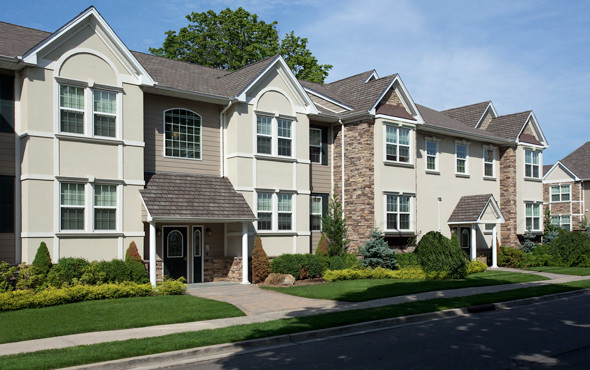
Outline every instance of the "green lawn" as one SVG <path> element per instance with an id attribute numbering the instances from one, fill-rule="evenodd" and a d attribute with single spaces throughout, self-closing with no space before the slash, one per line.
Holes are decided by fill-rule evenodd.
<path id="1" fill-rule="evenodd" d="M 177 323 L 240 316 L 245 316 L 242 311 L 230 304 L 187 295 L 161 296 L 88 301 L 42 308 L 0 312 L 0 343 L 4 343 L 87 332 L 142 327 L 163 324 Z"/>
<path id="2" fill-rule="evenodd" d="M 526 269 L 528 270 L 535 271 L 552 273 L 559 274 L 573 275 L 582 276 L 590 276 L 590 267 L 553 267 L 545 266 L 543 267 L 531 267 Z"/>
<path id="3" fill-rule="evenodd" d="M 242 325 L 218 329 L 175 334 L 152 338 L 139 339 L 54 350 L 48 350 L 25 354 L 5 356 L 0 357 L 1 369 L 45 369 L 71 366 L 171 351 L 273 336 L 326 328 L 382 319 L 482 304 L 507 301 L 570 291 L 580 289 L 590 288 L 590 279 L 566 284 L 540 286 L 457 298 L 435 299 L 361 310 L 339 312 L 259 323 Z"/>
<path id="4" fill-rule="evenodd" d="M 402 280 L 380 279 L 353 280 L 332 282 L 323 284 L 307 285 L 283 288 L 267 287 L 269 289 L 288 294 L 309 298 L 356 302 L 418 293 L 431 291 L 506 284 L 545 280 L 548 279 L 538 275 L 513 272 L 497 271 L 489 271 L 469 275 L 466 279 L 454 280 Z"/>

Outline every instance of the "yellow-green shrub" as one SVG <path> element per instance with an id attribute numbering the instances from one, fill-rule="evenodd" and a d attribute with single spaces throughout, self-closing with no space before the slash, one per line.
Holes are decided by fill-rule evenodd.
<path id="1" fill-rule="evenodd" d="M 399 270 L 391 270 L 379 267 L 372 269 L 363 269 L 359 270 L 355 269 L 333 270 L 327 270 L 322 277 L 327 281 L 354 280 L 363 279 L 425 279 L 426 275 L 422 269 L 416 266 L 397 269 Z"/>
<path id="2" fill-rule="evenodd" d="M 486 264 L 482 262 L 477 260 L 472 260 L 474 261 L 469 261 L 467 265 L 467 275 L 475 273 L 483 272 L 487 270 L 487 266 Z"/>

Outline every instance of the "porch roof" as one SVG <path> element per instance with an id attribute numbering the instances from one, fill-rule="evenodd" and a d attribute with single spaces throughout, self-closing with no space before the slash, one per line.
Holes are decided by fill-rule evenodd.
<path id="1" fill-rule="evenodd" d="M 164 173 L 157 173 L 153 174 L 146 174 L 146 187 L 140 191 L 145 206 L 151 218 L 156 221 L 206 220 L 210 222 L 237 222 L 252 221 L 257 220 L 243 196 L 236 191 L 229 180 L 225 177 L 190 174 Z"/>
<path id="2" fill-rule="evenodd" d="M 462 196 L 448 220 L 448 224 L 463 224 L 486 223 L 504 223 L 504 218 L 497 203 L 492 194 L 481 194 L 477 195 Z M 484 216 L 491 205 L 496 219 L 494 220 L 484 220 Z"/>

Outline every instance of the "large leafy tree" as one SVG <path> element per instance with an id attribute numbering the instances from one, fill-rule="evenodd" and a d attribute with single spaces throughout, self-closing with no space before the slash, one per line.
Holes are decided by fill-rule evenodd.
<path id="1" fill-rule="evenodd" d="M 327 64 L 320 65 L 307 46 L 308 40 L 294 35 L 293 30 L 281 40 L 276 28 L 277 22 L 267 23 L 258 19 L 257 14 L 252 14 L 240 7 L 234 11 L 228 8 L 217 13 L 212 10 L 200 13 L 193 12 L 185 17 L 190 21 L 188 26 L 182 28 L 178 31 L 167 31 L 162 47 L 149 49 L 152 54 L 169 58 L 227 70 L 235 70 L 252 63 L 280 53 L 297 78 L 322 84 L 332 66 Z"/>

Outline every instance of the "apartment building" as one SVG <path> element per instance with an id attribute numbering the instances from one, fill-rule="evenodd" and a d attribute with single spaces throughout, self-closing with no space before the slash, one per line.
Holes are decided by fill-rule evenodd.
<path id="1" fill-rule="evenodd" d="M 166 276 L 185 276 L 190 283 L 226 279 L 248 282 L 248 259 L 256 236 L 260 236 L 269 256 L 314 251 L 321 232 L 321 221 L 333 191 L 342 198 L 353 249 L 363 244 L 374 227 L 382 230 L 392 246 L 401 248 L 430 230 L 456 234 L 474 259 L 480 253 L 494 258 L 497 242 L 514 246 L 527 228 L 542 233 L 542 152 L 548 144 L 532 111 L 500 117 L 490 101 L 440 112 L 414 103 L 399 74 L 381 77 L 373 70 L 323 85 L 297 80 L 279 55 L 231 72 L 223 71 L 128 50 L 95 8 L 91 7 L 52 33 L 0 22 L 0 152 L 0 180 L 2 207 L 0 258 L 13 263 L 32 260 L 41 241 L 47 242 L 53 261 L 70 255 L 95 260 L 121 258 L 132 240 L 149 263 L 151 282 Z"/>
<path id="2" fill-rule="evenodd" d="M 544 202 L 549 209 L 551 216 L 551 223 L 556 226 L 562 227 L 569 230 L 581 230 L 588 226 L 590 203 L 590 142 L 586 142 L 567 156 L 551 166 L 546 166 L 543 179 L 544 195 Z"/>

